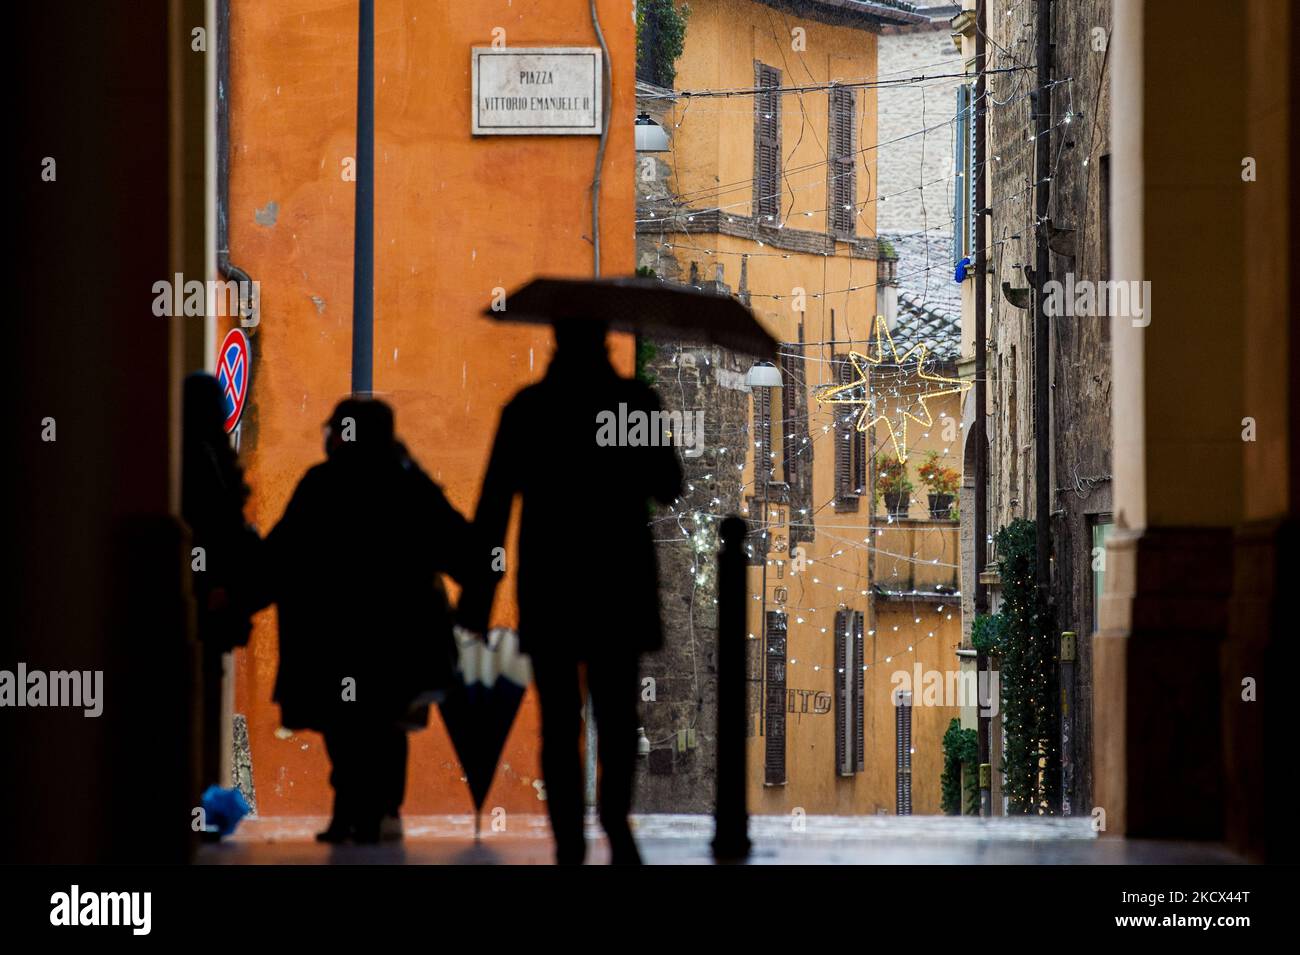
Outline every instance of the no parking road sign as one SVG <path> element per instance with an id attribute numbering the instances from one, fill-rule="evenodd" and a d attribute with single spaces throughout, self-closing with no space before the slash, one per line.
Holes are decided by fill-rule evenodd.
<path id="1" fill-rule="evenodd" d="M 224 427 L 227 433 L 232 432 L 239 423 L 247 396 L 250 378 L 248 341 L 240 328 L 234 328 L 227 334 L 217 354 L 217 377 L 223 392 L 227 414 Z"/>

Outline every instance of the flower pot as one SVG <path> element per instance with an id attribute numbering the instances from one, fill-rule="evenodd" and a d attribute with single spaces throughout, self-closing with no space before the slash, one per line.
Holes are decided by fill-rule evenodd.
<path id="1" fill-rule="evenodd" d="M 910 507 L 910 492 L 905 492 L 885 493 L 883 495 L 888 515 L 895 519 L 907 518 Z"/>
<path id="2" fill-rule="evenodd" d="M 932 493 L 928 495 L 929 503 L 930 515 L 932 519 L 947 519 L 949 518 L 954 498 L 952 494 L 938 494 Z"/>

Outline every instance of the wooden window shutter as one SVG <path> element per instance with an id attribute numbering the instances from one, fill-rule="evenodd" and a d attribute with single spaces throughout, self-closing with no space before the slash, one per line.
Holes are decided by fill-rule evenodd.
<path id="1" fill-rule="evenodd" d="M 912 815 L 912 787 L 911 780 L 912 762 L 911 758 L 912 740 L 911 712 L 912 702 L 912 693 L 907 691 L 895 691 L 894 699 L 896 716 L 896 814 L 901 815 Z"/>
<path id="2" fill-rule="evenodd" d="M 956 110 L 954 134 L 954 160 L 953 263 L 955 268 L 962 258 L 973 255 L 973 174 L 972 125 L 971 121 L 972 87 L 962 83 L 956 90 Z"/>
<path id="3" fill-rule="evenodd" d="M 803 468 L 801 437 L 806 434 L 807 426 L 806 406 L 802 399 L 803 391 L 801 373 L 802 362 L 798 356 L 783 352 L 779 362 L 783 378 L 782 397 L 784 478 L 790 487 L 791 501 L 795 500 L 802 483 L 801 477 Z"/>
<path id="4" fill-rule="evenodd" d="M 848 611 L 836 610 L 834 630 L 835 636 L 834 665 L 834 706 L 836 759 L 837 775 L 850 775 L 853 770 L 848 756 L 850 743 L 848 733 L 851 717 L 850 697 L 847 691 L 849 677 L 846 671 L 848 638 Z"/>
<path id="5" fill-rule="evenodd" d="M 851 422 L 845 405 L 832 405 L 835 418 L 835 484 L 837 501 L 848 497 L 852 478 L 852 448 L 849 439 L 849 430 Z M 835 367 L 837 385 L 844 385 L 851 381 L 852 364 L 842 356 L 837 356 Z"/>
<path id="6" fill-rule="evenodd" d="M 755 470 L 755 488 L 761 494 L 761 486 L 759 482 L 769 482 L 772 465 L 772 445 L 771 388 L 757 388 L 754 389 L 757 423 Z"/>
<path id="7" fill-rule="evenodd" d="M 784 785 L 786 781 L 786 717 L 787 695 L 786 681 L 787 661 L 787 624 L 786 615 L 778 611 L 768 611 L 766 616 L 767 632 L 767 657 L 765 661 L 767 684 L 765 707 L 766 721 L 765 752 L 765 783 L 769 785 Z"/>
<path id="8" fill-rule="evenodd" d="M 853 619 L 853 642 L 852 665 L 854 678 L 853 682 L 855 699 L 853 728 L 855 737 L 855 772 L 862 772 L 865 767 L 865 679 L 864 614 L 860 611 L 854 611 L 852 615 Z"/>
<path id="9" fill-rule="evenodd" d="M 864 656 L 864 614 L 860 611 L 838 610 L 835 619 L 834 711 L 835 715 L 836 763 L 838 776 L 848 776 L 862 772 L 865 767 L 865 693 Z"/>
<path id="10" fill-rule="evenodd" d="M 972 274 L 981 222 L 980 211 L 975 204 L 976 188 L 976 176 L 983 171 L 975 168 L 975 124 L 978 120 L 978 107 L 973 84 L 968 87 L 967 101 L 968 105 L 968 117 L 966 134 L 965 179 L 965 192 L 968 210 L 967 219 L 967 255 L 971 258 Z"/>
<path id="11" fill-rule="evenodd" d="M 751 503 L 751 525 L 753 529 L 747 540 L 748 563 L 752 566 L 761 566 L 771 549 L 771 535 L 764 533 L 768 526 L 768 516 L 760 510 L 764 494 L 764 482 L 770 482 L 772 477 L 772 401 L 770 388 L 754 388 L 751 392 L 753 399 L 753 422 L 751 430 L 754 446 L 753 479 L 754 494 Z"/>
<path id="12" fill-rule="evenodd" d="M 953 167 L 955 176 L 955 187 L 953 191 L 953 262 L 954 268 L 963 256 L 962 240 L 965 230 L 964 211 L 965 207 L 963 186 L 961 174 L 962 168 L 963 145 L 967 119 L 965 110 L 966 100 L 966 87 L 962 85 L 956 88 Z"/>
<path id="13" fill-rule="evenodd" d="M 856 417 L 853 411 L 855 406 L 837 404 L 832 406 L 834 417 L 835 466 L 834 470 L 835 486 L 834 502 L 837 510 L 858 510 L 858 489 L 864 482 L 856 480 L 855 452 L 857 445 Z M 854 370 L 850 361 L 843 354 L 834 358 L 836 384 L 845 385 L 853 380 Z"/>
<path id="14" fill-rule="evenodd" d="M 761 222 L 775 225 L 780 213 L 781 126 L 781 93 L 773 91 L 755 94 L 755 148 L 753 194 L 753 214 Z M 761 63 L 755 63 L 755 87 L 766 90 L 780 88 L 782 75 L 779 70 Z"/>
<path id="15" fill-rule="evenodd" d="M 855 128 L 855 95 L 852 89 L 832 87 L 829 94 L 829 121 L 828 148 L 830 161 L 828 165 L 828 228 L 837 236 L 851 236 L 855 234 L 857 214 Z"/>
<path id="16" fill-rule="evenodd" d="M 814 540 L 812 486 L 814 444 L 809 438 L 810 421 L 803 341 L 803 327 L 801 322 L 798 331 L 799 343 L 786 346 L 790 351 L 782 354 L 781 365 L 785 385 L 782 389 L 784 429 L 783 427 L 785 479 L 789 486 L 790 517 L 789 540 L 791 545 Z"/>
<path id="17" fill-rule="evenodd" d="M 851 483 L 853 493 L 860 496 L 867 493 L 867 473 L 866 469 L 867 461 L 866 435 L 864 431 L 858 430 L 855 421 L 849 424 L 852 430 L 851 440 L 853 455 L 853 470 Z"/>

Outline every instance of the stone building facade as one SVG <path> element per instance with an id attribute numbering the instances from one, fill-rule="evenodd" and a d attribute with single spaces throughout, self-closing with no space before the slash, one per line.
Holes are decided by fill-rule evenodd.
<path id="1" fill-rule="evenodd" d="M 659 570 L 660 611 L 665 637 L 664 649 L 643 659 L 641 713 L 651 752 L 641 763 L 636 794 L 637 811 L 706 813 L 712 811 L 716 750 L 717 530 L 723 515 L 741 512 L 741 483 L 734 478 L 734 446 L 728 446 L 726 435 L 740 435 L 748 421 L 749 391 L 743 384 L 749 361 L 726 349 L 644 338 L 640 345 L 639 374 L 656 388 L 666 409 L 704 412 L 704 442 L 699 456 L 682 455 L 686 491 L 680 507 L 657 508 L 652 518 Z"/>
<path id="2" fill-rule="evenodd" d="M 1035 455 L 1045 450 L 1035 440 L 1035 314 L 1033 294 L 1037 189 L 1050 185 L 1048 293 L 1059 282 L 1063 293 L 1108 280 L 1110 108 L 1107 50 L 1112 6 L 1100 0 L 1051 5 L 1052 75 L 1049 133 L 1038 142 L 1034 136 L 1036 5 L 993 0 L 986 4 L 987 95 L 973 116 L 986 129 L 985 215 L 975 215 L 987 252 L 987 343 L 988 535 L 1018 518 L 1036 519 Z M 1095 630 L 1105 566 L 1105 540 L 1111 525 L 1111 318 L 1085 305 L 1049 319 L 1049 375 L 1051 587 L 1055 631 L 1076 633 L 1074 729 L 1063 801 L 1069 812 L 1086 815 L 1092 804 L 1092 656 L 1088 636 Z M 975 38 L 974 3 L 966 3 L 963 46 L 968 63 L 973 64 Z M 1048 150 L 1050 182 L 1036 182 L 1035 149 Z M 989 561 L 990 610 L 997 611 L 999 588 L 991 546 Z M 965 573 L 963 591 L 973 594 L 977 584 L 973 560 Z M 966 290 L 964 311 L 973 332 L 974 290 Z M 974 340 L 969 338 L 967 357 L 973 361 Z"/>

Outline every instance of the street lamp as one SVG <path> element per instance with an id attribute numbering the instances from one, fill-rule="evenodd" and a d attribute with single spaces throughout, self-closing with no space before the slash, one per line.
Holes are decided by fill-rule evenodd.
<path id="1" fill-rule="evenodd" d="M 635 150 L 639 152 L 665 152 L 670 150 L 670 143 L 668 135 L 665 129 L 651 118 L 648 113 L 642 112 L 637 115 L 635 123 Z"/>
<path id="2" fill-rule="evenodd" d="M 764 471 L 762 481 L 762 537 L 761 606 L 760 615 L 762 667 L 760 678 L 760 725 L 766 734 L 768 657 L 769 651 L 766 612 L 766 588 L 767 566 L 770 536 L 768 517 L 768 494 L 771 472 L 771 454 L 768 448 L 768 439 L 759 443 L 765 458 L 763 462 Z M 746 384 L 752 389 L 784 387 L 781 372 L 772 361 L 763 361 L 752 365 L 746 376 Z M 757 459 L 755 465 L 755 480 L 760 479 Z M 770 426 L 766 432 L 770 441 Z"/>
<path id="3" fill-rule="evenodd" d="M 775 388 L 783 386 L 783 379 L 780 371 L 773 362 L 763 361 L 755 364 L 750 368 L 746 376 L 746 385 L 752 388 Z"/>

